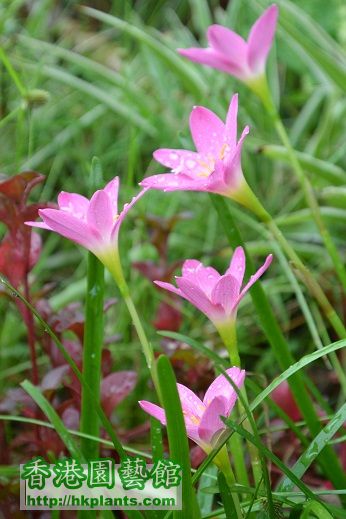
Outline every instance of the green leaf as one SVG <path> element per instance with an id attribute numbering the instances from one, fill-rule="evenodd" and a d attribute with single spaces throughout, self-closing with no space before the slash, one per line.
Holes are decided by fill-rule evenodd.
<path id="1" fill-rule="evenodd" d="M 319 519 L 333 519 L 333 517 L 325 507 L 320 503 L 315 501 L 311 501 L 311 502 L 304 506 L 304 510 L 301 516 L 301 519 L 310 519 L 311 515 L 309 514 L 312 513 Z"/>
<path id="2" fill-rule="evenodd" d="M 252 287 L 250 292 L 260 323 L 267 338 L 270 344 L 275 357 L 281 369 L 289 371 L 291 366 L 299 364 L 303 359 L 296 364 L 294 362 L 294 358 L 287 343 L 260 282 L 256 282 Z M 319 420 L 310 397 L 304 384 L 303 378 L 298 371 L 305 365 L 303 364 L 291 372 L 292 377 L 288 381 L 295 400 L 303 416 L 312 435 L 316 436 L 321 429 Z M 245 244 L 242 238 L 224 198 L 216 195 L 211 195 L 212 202 L 218 214 L 227 239 L 233 249 L 239 245 L 243 246 L 246 256 L 246 274 L 254 273 L 255 269 L 250 256 L 247 253 Z M 335 453 L 329 445 L 323 452 L 318 459 L 325 473 L 337 488 L 343 488 L 345 483 L 346 478 L 339 461 Z M 318 355 L 321 351 L 326 350 L 323 348 L 314 354 Z M 254 407 L 251 404 L 250 408 L 252 412 Z M 329 351 L 336 351 L 332 349 Z"/>
<path id="3" fill-rule="evenodd" d="M 183 510 L 175 513 L 174 515 L 182 519 L 198 519 L 200 516 L 196 496 L 192 483 L 189 446 L 186 431 L 181 404 L 177 388 L 175 376 L 169 360 L 165 355 L 161 355 L 157 362 L 157 371 L 162 400 L 166 415 L 168 440 L 169 444 L 170 458 L 182 467 L 182 494 Z"/>
<path id="4" fill-rule="evenodd" d="M 327 181 L 328 183 L 343 186 L 346 182 L 346 172 L 340 167 L 330 162 L 318 159 L 306 153 L 295 151 L 295 153 L 303 169 Z M 260 148 L 260 152 L 274 161 L 281 160 L 290 165 L 290 159 L 286 148 L 278 145 L 265 145 Z"/>
<path id="5" fill-rule="evenodd" d="M 218 475 L 219 490 L 221 495 L 222 502 L 224 506 L 225 514 L 227 519 L 237 519 L 237 512 L 233 500 L 232 493 L 227 484 L 225 477 L 222 472 L 219 472 Z"/>
<path id="6" fill-rule="evenodd" d="M 294 465 L 291 470 L 297 477 L 302 478 L 305 473 L 318 455 L 342 426 L 346 420 L 346 402 L 335 414 L 334 416 L 318 435 L 314 439 L 309 446 Z M 286 478 L 282 483 L 279 490 L 285 492 L 293 491 L 293 483 Z"/>
<path id="7" fill-rule="evenodd" d="M 125 32 L 134 38 L 140 43 L 145 45 L 164 61 L 170 71 L 175 73 L 178 78 L 183 82 L 187 89 L 193 93 L 198 99 L 205 91 L 205 84 L 200 76 L 190 64 L 185 62 L 176 52 L 172 50 L 163 42 L 152 36 L 145 30 L 118 18 L 89 7 L 81 7 L 82 12 L 94 18 Z M 159 33 L 155 35 L 159 38 Z"/>
<path id="8" fill-rule="evenodd" d="M 55 410 L 42 393 L 41 390 L 32 384 L 28 380 L 24 380 L 21 384 L 23 388 L 31 397 L 45 414 L 54 427 L 55 430 L 68 450 L 72 457 L 85 464 L 85 458 L 82 452 L 74 440 L 61 419 Z"/>

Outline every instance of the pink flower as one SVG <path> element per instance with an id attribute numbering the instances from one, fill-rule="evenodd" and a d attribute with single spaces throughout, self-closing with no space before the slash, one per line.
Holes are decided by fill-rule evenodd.
<path id="1" fill-rule="evenodd" d="M 237 394 L 232 385 L 224 375 L 219 375 L 209 387 L 202 402 L 188 387 L 178 383 L 177 386 L 181 402 L 188 437 L 198 444 L 200 447 L 208 453 L 216 444 L 221 434 L 226 428 L 226 427 L 220 416 L 229 417 L 237 399 Z M 166 425 L 165 411 L 160 407 L 148 401 L 140 401 L 139 403 L 143 410 L 158 420 L 164 425 Z M 233 367 L 226 370 L 227 375 L 239 389 L 242 387 L 245 377 L 245 371 L 237 367 Z"/>
<path id="2" fill-rule="evenodd" d="M 194 305 L 210 319 L 215 325 L 219 329 L 223 324 L 235 321 L 238 306 L 241 300 L 250 288 L 268 268 L 272 261 L 272 255 L 268 256 L 263 264 L 242 289 L 241 288 L 245 271 L 245 255 L 242 247 L 237 247 L 231 260 L 230 265 L 225 274 L 221 276 L 213 267 L 204 267 L 203 264 L 196 260 L 188 260 L 184 262 L 181 277 L 176 277 L 176 281 L 178 288 L 171 284 L 166 282 L 154 281 L 157 285 L 169 291 L 179 295 Z"/>
<path id="3" fill-rule="evenodd" d="M 199 106 L 193 109 L 190 116 L 190 129 L 197 152 L 178 149 L 159 149 L 154 152 L 154 159 L 170 168 L 173 173 L 154 175 L 143 180 L 139 185 L 165 191 L 188 190 L 212 192 L 227 196 L 246 204 L 245 199 L 249 188 L 242 173 L 241 162 L 241 151 L 244 140 L 250 129 L 246 126 L 239 141 L 237 143 L 237 122 L 238 96 L 234 95 L 231 101 L 225 123 L 222 122 L 218 116 L 206 108 Z"/>
<path id="4" fill-rule="evenodd" d="M 276 28 L 278 13 L 278 9 L 276 5 L 271 5 L 260 17 L 252 27 L 247 41 L 231 30 L 221 25 L 213 25 L 208 28 L 207 35 L 209 46 L 205 49 L 198 48 L 182 49 L 178 49 L 178 52 L 192 61 L 206 65 L 227 73 L 236 77 L 246 83 L 251 82 L 264 75 L 266 60 L 272 44 Z"/>
<path id="5" fill-rule="evenodd" d="M 107 184 L 104 189 L 95 192 L 90 200 L 81 195 L 74 193 L 61 192 L 58 197 L 59 209 L 44 209 L 38 210 L 43 222 L 25 222 L 29 226 L 38 227 L 56 232 L 91 251 L 107 266 L 114 267 L 113 263 L 118 257 L 118 235 L 121 224 L 128 211 L 144 193 L 145 190 L 141 191 L 129 204 L 125 204 L 123 210 L 118 214 L 118 200 L 119 178 L 115 178 Z"/>

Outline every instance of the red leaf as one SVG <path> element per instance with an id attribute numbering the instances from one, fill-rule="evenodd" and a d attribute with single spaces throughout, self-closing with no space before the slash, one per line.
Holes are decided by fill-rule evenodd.
<path id="1" fill-rule="evenodd" d="M 28 171 L 16 175 L 1 182 L 0 183 L 0 191 L 5 197 L 10 199 L 17 204 L 24 203 L 28 195 L 35 185 L 39 183 L 44 181 L 45 177 L 37 172 L 32 171 Z"/>
<path id="2" fill-rule="evenodd" d="M 63 380 L 65 376 L 69 370 L 69 365 L 65 364 L 65 365 L 60 366 L 49 371 L 43 378 L 41 384 L 41 389 L 44 391 L 54 390 L 61 386 Z"/>
<path id="3" fill-rule="evenodd" d="M 101 400 L 105 413 L 109 416 L 113 410 L 134 388 L 137 382 L 137 374 L 133 371 L 119 371 L 109 375 L 102 380 L 101 387 Z"/>

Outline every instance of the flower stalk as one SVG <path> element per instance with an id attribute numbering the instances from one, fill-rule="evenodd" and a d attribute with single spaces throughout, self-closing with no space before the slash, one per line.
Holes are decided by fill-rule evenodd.
<path id="1" fill-rule="evenodd" d="M 334 265 L 335 271 L 346 293 L 346 271 L 342 260 L 339 253 L 323 220 L 320 210 L 312 185 L 304 172 L 293 148 L 285 127 L 275 106 L 266 76 L 262 75 L 256 82 L 248 83 L 249 88 L 253 90 L 259 97 L 265 109 L 270 117 L 278 135 L 286 149 L 294 172 L 302 190 L 307 204 L 310 208 L 311 214 L 325 245 L 331 259 Z"/>
<path id="2" fill-rule="evenodd" d="M 236 325 L 235 321 L 227 323 L 222 326 L 217 327 L 219 333 L 229 353 L 232 364 L 241 367 L 237 342 Z M 255 485 L 258 485 L 262 478 L 262 474 L 261 463 L 257 448 L 251 442 L 247 442 Z M 245 410 L 240 398 L 238 399 L 237 404 L 240 416 L 245 415 Z M 248 419 L 245 419 L 243 423 L 243 427 L 253 434 L 254 432 Z M 240 389 L 241 393 L 246 402 L 248 401 L 245 386 Z"/>

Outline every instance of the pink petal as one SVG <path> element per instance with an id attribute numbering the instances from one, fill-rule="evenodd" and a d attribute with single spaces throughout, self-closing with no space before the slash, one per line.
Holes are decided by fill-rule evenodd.
<path id="1" fill-rule="evenodd" d="M 221 430 L 226 428 L 225 424 L 224 424 L 220 418 L 220 416 L 227 416 L 227 403 L 226 399 L 222 396 L 218 396 L 212 400 L 208 406 L 202 418 L 198 428 L 199 437 L 205 442 L 210 444 L 214 435 Z"/>
<path id="2" fill-rule="evenodd" d="M 49 226 L 45 223 L 44 222 L 26 221 L 25 224 L 32 227 L 43 228 L 41 229 L 51 230 Z"/>
<path id="3" fill-rule="evenodd" d="M 184 296 L 180 289 L 177 288 L 173 285 L 169 283 L 158 281 L 154 281 L 155 284 L 161 288 L 162 288 L 169 291 L 182 297 L 184 297 Z"/>
<path id="4" fill-rule="evenodd" d="M 245 255 L 243 248 L 239 246 L 235 250 L 232 257 L 230 265 L 225 274 L 227 275 L 231 275 L 237 280 L 239 288 L 238 289 L 238 296 L 243 280 L 246 266 L 246 262 Z"/>
<path id="5" fill-rule="evenodd" d="M 195 395 L 195 393 L 185 386 L 181 384 L 177 383 L 177 386 L 184 414 L 187 418 L 189 422 L 192 426 L 193 421 L 189 417 L 191 416 L 199 420 L 202 416 L 205 410 L 205 407 L 201 400 Z"/>
<path id="6" fill-rule="evenodd" d="M 191 48 L 189 49 L 177 49 L 180 55 L 184 56 L 194 62 L 209 66 L 237 77 L 244 77 L 244 72 L 241 66 L 235 62 L 233 62 L 223 55 L 212 48 L 200 49 L 202 48 Z"/>
<path id="7" fill-rule="evenodd" d="M 58 204 L 60 209 L 69 213 L 77 218 L 81 219 L 85 219 L 89 204 L 89 200 L 85 197 L 81 195 L 74 193 L 70 193 L 62 191 L 58 196 Z"/>
<path id="8" fill-rule="evenodd" d="M 225 182 L 225 159 L 223 160 L 216 160 L 214 167 L 214 171 L 210 175 L 207 180 L 207 188 L 208 192 L 220 194 L 225 196 L 229 196 L 229 186 Z"/>
<path id="9" fill-rule="evenodd" d="M 125 203 L 121 212 L 116 220 L 113 219 L 113 227 L 111 236 L 111 240 L 115 240 L 118 234 L 121 225 L 123 221 L 127 214 L 131 209 L 144 195 L 149 189 L 149 187 L 146 187 L 141 190 L 136 196 L 132 198 L 131 202 L 127 203 Z"/>
<path id="10" fill-rule="evenodd" d="M 144 180 L 140 182 L 140 186 L 161 190 L 166 192 L 173 191 L 185 190 L 196 191 L 206 191 L 206 180 L 204 179 L 199 180 L 195 179 L 192 179 L 186 175 L 182 174 L 177 174 L 169 173 L 167 174 L 160 174 L 145 178 Z"/>
<path id="11" fill-rule="evenodd" d="M 238 94 L 234 94 L 232 98 L 230 103 L 229 108 L 226 119 L 225 130 L 224 142 L 226 142 L 230 147 L 230 153 L 234 152 L 237 142 L 237 124 L 238 102 Z"/>
<path id="12" fill-rule="evenodd" d="M 195 144 L 197 151 L 205 155 L 211 154 L 213 156 L 218 156 L 222 147 L 224 141 L 223 141 L 225 126 L 219 117 L 210 110 L 204 107 L 197 106 L 193 108 L 190 117 L 190 128 L 193 140 Z"/>
<path id="13" fill-rule="evenodd" d="M 213 304 L 222 306 L 225 312 L 226 316 L 230 316 L 233 309 L 235 303 L 239 294 L 239 288 L 238 281 L 231 275 L 223 275 L 220 279 L 215 286 L 212 292 L 211 296 L 211 300 Z"/>
<path id="14" fill-rule="evenodd" d="M 112 212 L 113 216 L 118 214 L 118 201 L 119 181 L 119 177 L 116 177 L 108 183 L 103 190 L 108 196 L 110 200 L 111 204 Z"/>
<path id="15" fill-rule="evenodd" d="M 155 418 L 160 421 L 162 425 L 166 426 L 166 418 L 164 409 L 148 401 L 139 401 L 139 404 L 144 411 Z M 187 422 L 186 418 L 184 415 L 185 425 L 188 437 L 197 443 L 198 443 L 199 439 L 198 430 L 198 425 L 193 425 Z"/>
<path id="16" fill-rule="evenodd" d="M 99 247 L 102 240 L 98 232 L 88 224 L 61 210 L 51 209 L 43 209 L 38 212 L 44 222 L 50 229 L 75 242 L 93 252 Z"/>
<path id="17" fill-rule="evenodd" d="M 152 416 L 161 422 L 162 425 L 166 425 L 166 418 L 164 409 L 163 409 L 157 405 L 152 403 L 148 401 L 139 401 L 139 404 L 142 409 L 151 416 Z"/>
<path id="18" fill-rule="evenodd" d="M 249 132 L 249 128 L 247 125 L 244 129 L 240 139 L 233 154 L 229 154 L 223 162 L 224 164 L 224 181 L 229 187 L 233 189 L 237 189 L 243 177 L 241 166 L 241 155 L 243 143 L 245 138 Z"/>
<path id="19" fill-rule="evenodd" d="M 204 267 L 202 263 L 196 260 L 186 260 L 183 265 L 182 270 L 182 276 L 198 286 L 209 298 L 215 285 L 220 278 L 220 274 L 212 267 Z"/>
<path id="20" fill-rule="evenodd" d="M 249 66 L 254 73 L 259 73 L 264 71 L 266 59 L 271 48 L 276 28 L 278 13 L 278 7 L 274 4 L 268 8 L 254 24 L 250 32 L 248 40 L 248 60 Z"/>
<path id="21" fill-rule="evenodd" d="M 229 415 L 237 399 L 237 394 L 232 385 L 226 377 L 222 374 L 215 379 L 209 387 L 204 397 L 203 402 L 208 407 L 212 401 L 216 398 L 220 396 L 224 397 L 226 400 L 225 410 L 226 412 L 225 416 Z M 245 371 L 237 367 L 233 367 L 226 370 L 226 372 L 229 377 L 240 390 L 244 382 L 245 376 Z"/>
<path id="22" fill-rule="evenodd" d="M 228 60 L 239 66 L 243 63 L 246 67 L 247 45 L 243 38 L 231 30 L 221 25 L 214 24 L 209 27 L 207 33 L 208 41 L 211 47 L 221 54 Z"/>
<path id="23" fill-rule="evenodd" d="M 239 303 L 246 293 L 251 287 L 263 274 L 268 268 L 271 264 L 273 257 L 271 253 L 266 259 L 264 263 L 258 270 L 255 274 L 251 276 L 248 282 L 242 290 L 235 304 L 238 305 Z"/>
<path id="24" fill-rule="evenodd" d="M 87 214 L 87 220 L 88 224 L 99 230 L 99 233 L 103 235 L 105 240 L 109 240 L 110 234 L 113 226 L 115 214 L 112 213 L 112 206 L 110 198 L 104 190 L 97 190 L 91 198 Z"/>
<path id="25" fill-rule="evenodd" d="M 175 174 L 182 172 L 186 174 L 198 175 L 201 170 L 200 160 L 202 160 L 199 154 L 194 152 L 185 150 L 165 149 L 157 149 L 153 154 L 154 159 L 158 162 L 172 169 Z"/>
<path id="26" fill-rule="evenodd" d="M 186 417 L 184 417 L 185 421 L 185 424 L 187 435 L 189 438 L 198 444 L 201 444 L 198 430 L 199 426 L 197 425 L 191 425 L 186 422 Z"/>
<path id="27" fill-rule="evenodd" d="M 182 296 L 195 306 L 202 312 L 211 320 L 218 320 L 224 318 L 224 313 L 221 307 L 212 304 L 211 302 L 203 291 L 190 281 L 186 279 L 181 277 L 177 277 L 176 280 L 178 286 L 182 292 Z"/>

